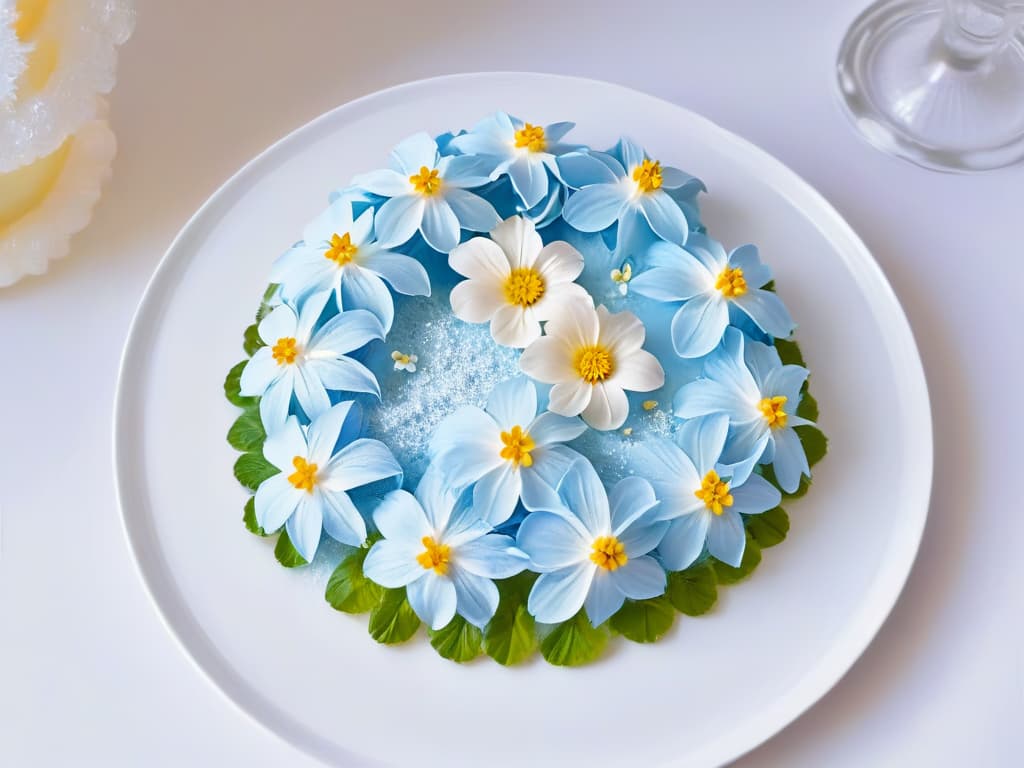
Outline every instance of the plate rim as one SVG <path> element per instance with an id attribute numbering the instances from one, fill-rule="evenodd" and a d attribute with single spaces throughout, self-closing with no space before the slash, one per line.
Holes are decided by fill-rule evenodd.
<path id="1" fill-rule="evenodd" d="M 213 192 L 186 221 L 167 248 L 146 285 L 131 320 L 118 367 L 114 399 L 112 457 L 116 496 L 124 538 L 135 570 L 164 628 L 201 677 L 237 710 L 260 727 L 302 753 L 326 763 L 335 763 L 339 744 L 322 738 L 241 681 L 224 680 L 198 654 L 173 620 L 158 591 L 152 561 L 144 561 L 145 530 L 126 510 L 130 481 L 121 470 L 132 441 L 129 433 L 132 380 L 131 361 L 136 355 L 163 283 L 171 277 L 178 251 L 185 249 L 193 230 L 225 203 L 235 188 L 271 158 L 328 120 L 402 92 L 440 85 L 455 86 L 467 81 L 517 77 L 620 89 L 663 103 L 710 129 L 769 172 L 773 181 L 786 181 L 775 190 L 792 203 L 796 197 L 804 202 L 794 206 L 803 213 L 813 208 L 815 227 L 827 218 L 829 240 L 846 239 L 846 250 L 856 255 L 856 260 L 845 259 L 849 268 L 857 267 L 859 287 L 865 289 L 865 279 L 874 283 L 874 295 L 864 294 L 873 308 L 886 307 L 886 332 L 892 345 L 909 354 L 904 360 L 903 390 L 916 395 L 901 404 L 916 425 L 922 456 L 909 475 L 909 504 L 901 537 L 890 543 L 886 565 L 889 571 L 883 594 L 875 596 L 862 620 L 839 635 L 823 657 L 761 715 L 747 721 L 741 729 L 731 732 L 728 740 L 714 739 L 686 759 L 674 758 L 666 766 L 720 766 L 738 759 L 789 726 L 830 691 L 854 665 L 878 633 L 902 593 L 917 556 L 929 510 L 934 466 L 934 446 L 930 398 L 920 353 L 904 309 L 882 269 L 858 235 L 826 198 L 798 173 L 764 149 L 683 106 L 631 86 L 590 78 L 544 72 L 483 71 L 451 74 L 412 80 L 369 93 L 337 106 L 296 127 L 248 160 Z M 380 764 L 377 759 L 355 754 L 344 747 L 354 764 Z M 240 687 L 257 702 L 244 704 L 236 693 Z M 269 724 L 266 709 L 273 713 L 276 725 Z M 878 590 L 877 579 L 864 590 Z"/>

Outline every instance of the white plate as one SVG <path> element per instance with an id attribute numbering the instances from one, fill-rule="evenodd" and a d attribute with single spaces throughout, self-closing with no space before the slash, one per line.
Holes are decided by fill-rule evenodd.
<path id="1" fill-rule="evenodd" d="M 175 240 L 148 287 L 131 330 L 122 362 L 115 418 L 115 465 L 125 528 L 138 568 L 167 626 L 205 675 L 246 713 L 302 750 L 333 764 L 445 766 L 629 765 L 712 766 L 734 759 L 780 730 L 831 688 L 862 652 L 888 614 L 908 574 L 925 523 L 933 464 L 928 394 L 917 350 L 899 303 L 871 255 L 845 222 L 811 187 L 766 153 L 682 108 L 616 85 L 540 74 L 473 74 L 422 81 L 383 91 L 338 108 L 299 129 L 250 162 L 200 209 Z M 669 636 L 651 647 L 622 642 L 596 666 L 568 670 L 537 662 L 508 670 L 488 660 L 461 667 L 439 658 L 422 637 L 402 648 L 380 647 L 366 633 L 366 617 L 338 614 L 323 601 L 326 567 L 289 572 L 276 563 L 267 542 L 245 532 L 240 520 L 245 495 L 231 475 L 235 454 L 223 438 L 237 411 L 222 398 L 225 371 L 241 358 L 240 336 L 259 301 L 272 259 L 300 236 L 303 226 L 353 174 L 384 165 L 390 147 L 410 133 L 466 127 L 498 108 L 542 124 L 568 118 L 578 123 L 572 137 L 602 148 L 624 133 L 641 141 L 654 156 L 706 179 L 705 218 L 711 232 L 728 245 L 757 242 L 795 319 L 832 449 L 806 498 L 790 505 L 792 533 L 764 559 L 751 581 L 725 589 L 713 614 L 697 619 L 681 618 Z"/>

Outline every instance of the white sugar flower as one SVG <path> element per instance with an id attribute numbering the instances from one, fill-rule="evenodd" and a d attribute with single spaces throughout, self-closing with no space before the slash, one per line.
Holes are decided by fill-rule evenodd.
<path id="1" fill-rule="evenodd" d="M 544 245 L 532 221 L 515 216 L 505 220 L 490 232 L 490 239 L 478 237 L 461 244 L 450 253 L 449 263 L 456 272 L 468 278 L 455 286 L 450 297 L 453 313 L 462 320 L 473 323 L 490 322 L 491 336 L 501 345 L 518 348 L 526 347 L 541 335 L 540 322 L 550 319 L 562 304 L 582 300 L 589 304 L 589 296 L 583 288 L 574 282 L 583 270 L 583 256 L 567 242 L 557 241 Z"/>
<path id="2" fill-rule="evenodd" d="M 391 357 L 394 362 L 394 370 L 399 371 L 405 371 L 409 373 L 414 373 L 417 369 L 418 356 L 415 354 L 407 354 L 396 350 L 392 352 Z"/>
<path id="3" fill-rule="evenodd" d="M 645 328 L 639 319 L 630 312 L 610 313 L 603 305 L 596 309 L 582 302 L 570 302 L 545 325 L 545 336 L 536 340 L 521 354 L 520 367 L 526 374 L 539 381 L 554 385 L 550 393 L 549 410 L 564 416 L 580 415 L 593 428 L 603 430 L 617 429 L 625 422 L 629 409 L 625 390 L 644 392 L 656 390 L 664 384 L 664 372 L 656 357 L 641 348 L 645 338 Z"/>

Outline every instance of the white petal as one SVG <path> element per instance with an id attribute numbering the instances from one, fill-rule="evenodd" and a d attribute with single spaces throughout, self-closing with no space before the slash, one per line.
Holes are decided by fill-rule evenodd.
<path id="1" fill-rule="evenodd" d="M 570 244 L 564 241 L 555 241 L 545 245 L 538 255 L 534 267 L 541 274 L 548 285 L 570 282 L 576 280 L 583 271 L 584 261 L 582 254 Z"/>
<path id="2" fill-rule="evenodd" d="M 655 356 L 645 350 L 640 349 L 633 352 L 623 359 L 616 359 L 618 366 L 607 383 L 614 384 L 621 388 L 641 392 L 647 392 L 655 390 L 663 386 L 665 381 L 665 376 L 663 368 Z"/>
<path id="3" fill-rule="evenodd" d="M 573 349 L 562 339 L 549 334 L 534 341 L 523 352 L 519 361 L 520 369 L 533 379 L 546 383 L 555 384 L 561 382 L 582 381 L 572 367 Z M 567 415 L 576 415 L 575 413 L 566 414 L 562 411 L 555 411 Z"/>
<path id="4" fill-rule="evenodd" d="M 629 411 L 629 404 L 623 388 L 610 381 L 605 381 L 591 386 L 592 392 L 589 402 L 582 412 L 582 419 L 595 429 L 602 430 L 618 429 L 625 421 Z"/>
<path id="5" fill-rule="evenodd" d="M 574 349 L 583 346 L 591 346 L 597 344 L 599 339 L 600 328 L 597 310 L 583 302 L 568 302 L 555 314 L 549 320 L 545 330 L 546 335 L 562 339 Z"/>
<path id="6" fill-rule="evenodd" d="M 549 408 L 552 412 L 564 416 L 578 416 L 588 407 L 593 395 L 594 386 L 577 377 L 573 380 L 556 384 L 551 390 L 549 397 Z"/>
<path id="7" fill-rule="evenodd" d="M 494 314 L 491 320 L 490 329 L 492 337 L 497 343 L 507 347 L 520 348 L 525 348 L 540 337 L 541 333 L 540 325 L 528 308 L 524 308 L 517 305 L 504 304 Z"/>
<path id="8" fill-rule="evenodd" d="M 450 293 L 450 299 L 452 310 L 456 317 L 466 322 L 475 323 L 488 322 L 499 309 L 507 305 L 499 282 L 470 279 L 456 284 Z"/>
<path id="9" fill-rule="evenodd" d="M 450 252 L 448 259 L 450 267 L 463 276 L 486 283 L 502 285 L 509 276 L 511 268 L 508 260 L 501 248 L 495 242 L 483 237 L 475 237 L 459 245 Z"/>
<path id="10" fill-rule="evenodd" d="M 505 254 L 512 268 L 532 267 L 543 247 L 541 237 L 537 233 L 533 222 L 518 216 L 513 216 L 506 219 L 490 233 L 492 240 L 497 243 Z"/>
<path id="11" fill-rule="evenodd" d="M 645 329 L 643 324 L 636 315 L 628 311 L 611 314 L 604 305 L 597 307 L 597 312 L 600 323 L 600 343 L 609 347 L 616 357 L 628 355 L 641 347 L 645 338 Z"/>

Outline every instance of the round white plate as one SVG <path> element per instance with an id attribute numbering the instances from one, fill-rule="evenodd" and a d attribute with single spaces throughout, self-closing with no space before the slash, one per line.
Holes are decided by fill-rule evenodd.
<path id="1" fill-rule="evenodd" d="M 124 351 L 115 416 L 115 465 L 125 528 L 138 568 L 167 626 L 205 675 L 247 714 L 301 749 L 331 764 L 445 766 L 629 765 L 712 766 L 732 760 L 780 730 L 831 688 L 865 648 L 890 610 L 908 574 L 926 519 L 932 467 L 931 425 L 925 379 L 910 329 L 890 286 L 860 240 L 815 190 L 766 153 L 678 106 L 619 86 L 573 78 L 534 74 L 472 74 L 411 83 L 346 104 L 299 129 L 247 164 L 198 211 L 169 249 L 145 293 Z M 669 636 L 650 647 L 619 641 L 602 662 L 579 669 L 555 668 L 542 660 L 509 670 L 486 659 L 462 667 L 438 657 L 422 637 L 398 649 L 377 645 L 366 633 L 367 618 L 336 613 L 323 599 L 327 566 L 289 572 L 275 562 L 269 543 L 246 532 L 240 520 L 245 496 L 231 474 L 235 454 L 224 439 L 237 410 L 223 399 L 221 384 L 228 369 L 242 357 L 241 334 L 259 302 L 271 262 L 325 204 L 327 193 L 360 172 L 382 166 L 392 145 L 411 133 L 465 128 L 499 108 L 540 124 L 567 119 L 578 122 L 571 137 L 601 148 L 628 133 L 664 162 L 703 177 L 710 189 L 702 204 L 709 230 L 728 245 L 757 242 L 794 317 L 832 448 L 806 498 L 788 505 L 793 529 L 746 583 L 723 589 L 714 613 L 698 619 L 680 618 Z"/>

